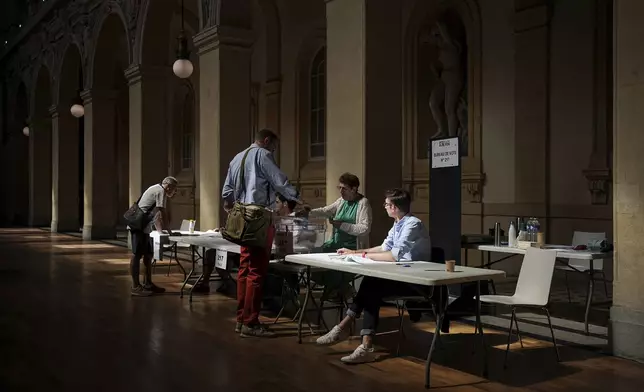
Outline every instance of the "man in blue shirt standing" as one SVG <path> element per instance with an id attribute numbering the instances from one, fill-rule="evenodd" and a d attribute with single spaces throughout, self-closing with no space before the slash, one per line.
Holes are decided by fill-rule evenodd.
<path id="1" fill-rule="evenodd" d="M 431 245 L 429 235 L 421 220 L 410 214 L 411 200 L 410 193 L 402 189 L 394 189 L 386 192 L 384 207 L 388 215 L 394 219 L 394 223 L 382 245 L 368 249 L 358 250 L 339 249 L 338 254 L 356 254 L 373 260 L 394 262 L 407 261 L 431 261 Z M 317 343 L 321 345 L 329 345 L 340 341 L 347 337 L 348 328 L 364 311 L 363 326 L 361 332 L 362 344 L 351 354 L 340 359 L 343 363 L 363 363 L 375 360 L 373 345 L 373 340 L 379 320 L 379 311 L 383 297 L 396 296 L 418 295 L 418 291 L 408 284 L 400 282 L 370 277 L 364 277 L 353 303 L 350 307 L 344 320 L 325 335 L 317 339 Z M 427 288 L 419 287 L 418 289 L 424 290 Z"/>
<path id="2" fill-rule="evenodd" d="M 275 204 L 275 196 L 277 192 L 288 200 L 298 201 L 298 192 L 289 182 L 287 177 L 276 164 L 273 155 L 279 143 L 277 135 L 268 129 L 264 129 L 256 133 L 255 142 L 247 149 L 237 154 L 230 163 L 222 194 L 225 210 L 229 212 L 235 201 L 247 204 L 255 204 L 270 208 Z M 273 333 L 269 331 L 259 323 L 259 314 L 261 307 L 263 283 L 268 272 L 270 255 L 275 229 L 271 227 L 265 247 L 241 247 L 240 262 L 237 284 L 237 322 L 235 331 L 240 333 L 244 337 L 272 337 Z M 244 170 L 244 184 L 240 184 L 240 170 Z M 244 167 L 241 162 L 248 151 Z"/>

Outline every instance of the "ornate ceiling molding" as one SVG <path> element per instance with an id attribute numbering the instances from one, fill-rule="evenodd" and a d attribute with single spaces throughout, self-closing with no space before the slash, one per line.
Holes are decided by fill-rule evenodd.
<path id="1" fill-rule="evenodd" d="M 14 45 L 2 58 L 2 70 L 6 80 L 19 80 L 25 82 L 28 91 L 32 90 L 33 75 L 44 65 L 50 70 L 52 77 L 52 86 L 58 91 L 58 81 L 65 53 L 70 44 L 76 45 L 80 51 L 85 85 L 88 86 L 91 79 L 91 58 L 103 21 L 112 13 L 118 14 L 123 21 L 128 39 L 128 51 L 131 60 L 132 49 L 137 33 L 137 22 L 140 15 L 142 1 L 149 0 L 54 0 L 50 6 L 42 10 L 32 21 L 28 22 L 25 34 L 14 41 Z M 17 86 L 19 82 L 11 84 Z"/>

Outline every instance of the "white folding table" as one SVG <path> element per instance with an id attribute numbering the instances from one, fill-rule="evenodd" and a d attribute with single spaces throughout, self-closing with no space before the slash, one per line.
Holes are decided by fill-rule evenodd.
<path id="1" fill-rule="evenodd" d="M 190 272 L 185 279 L 180 291 L 180 296 L 183 297 L 184 289 L 189 280 L 193 278 L 196 265 L 199 259 L 204 259 L 207 248 L 228 253 L 241 254 L 241 247 L 224 239 L 219 232 L 206 232 L 195 235 L 170 236 L 169 240 L 175 242 L 190 245 L 191 249 L 192 263 L 192 267 Z M 288 272 L 303 273 L 304 269 L 303 267 L 284 264 L 279 260 L 271 260 L 271 266 L 276 267 Z M 308 252 L 308 248 L 294 246 L 294 251 L 302 253 Z M 203 274 L 197 277 L 197 281 L 192 285 L 192 289 L 199 283 L 203 276 Z M 191 289 L 189 294 L 190 301 L 192 301 L 193 290 Z M 201 248 L 201 255 L 197 249 L 196 248 Z"/>
<path id="2" fill-rule="evenodd" d="M 477 283 L 476 329 L 480 334 L 481 344 L 484 349 L 484 366 L 483 375 L 487 376 L 487 361 L 480 315 L 480 282 L 502 278 L 505 276 L 505 272 L 495 270 L 456 266 L 455 272 L 446 272 L 444 264 L 425 262 L 376 262 L 357 257 L 351 258 L 356 261 L 343 260 L 334 254 L 308 254 L 304 255 L 287 255 L 285 260 L 291 263 L 304 265 L 307 269 L 306 277 L 308 285 L 310 278 L 310 269 L 314 267 L 397 281 L 414 285 L 431 286 L 442 286 L 473 282 Z M 428 354 L 426 362 L 425 387 L 430 388 L 430 369 L 431 359 L 437 338 L 440 333 L 440 326 L 444 317 L 445 307 L 439 299 L 435 333 Z M 302 341 L 302 311 L 298 323 L 298 344 Z M 305 309 L 311 293 L 307 290 L 303 306 Z"/>
<path id="3" fill-rule="evenodd" d="M 468 265 L 468 249 L 483 251 L 487 253 L 487 261 L 481 267 L 489 269 L 492 265 L 505 260 L 515 255 L 522 255 L 526 254 L 527 250 L 521 248 L 505 246 L 499 246 L 483 244 L 462 244 L 465 251 L 465 265 Z M 602 259 L 609 259 L 613 257 L 613 252 L 603 252 L 588 250 L 574 250 L 572 246 L 558 245 L 545 245 L 545 249 L 557 250 L 557 261 L 566 265 L 573 270 L 582 274 L 583 272 L 568 264 L 567 259 L 578 259 L 589 260 L 590 264 L 590 271 L 593 271 L 593 260 Z M 588 321 L 590 309 L 592 304 L 592 293 L 594 289 L 594 279 L 593 274 L 589 274 L 589 281 L 588 294 L 586 301 L 584 325 L 585 323 L 585 333 L 589 335 L 589 325 Z M 509 255 L 491 262 L 491 253 L 503 253 Z"/>

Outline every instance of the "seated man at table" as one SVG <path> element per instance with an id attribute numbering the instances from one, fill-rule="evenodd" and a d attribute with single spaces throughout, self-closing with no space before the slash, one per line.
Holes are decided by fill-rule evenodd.
<path id="1" fill-rule="evenodd" d="M 345 363 L 363 363 L 375 360 L 373 345 L 373 340 L 378 324 L 380 307 L 384 297 L 399 296 L 419 295 L 419 290 L 427 293 L 427 287 L 415 286 L 401 282 L 370 277 L 364 277 L 353 303 L 341 323 L 333 327 L 331 331 L 317 339 L 317 344 L 328 345 L 338 342 L 348 337 L 349 327 L 364 311 L 363 323 L 361 333 L 363 343 L 357 347 L 353 353 L 340 359 Z M 430 261 L 431 253 L 431 247 L 429 235 L 422 222 L 417 218 L 410 214 L 411 198 L 408 191 L 401 189 L 394 189 L 386 192 L 384 207 L 389 217 L 394 218 L 394 223 L 382 245 L 368 249 L 358 250 L 339 249 L 338 254 L 355 254 L 377 261 L 399 262 L 404 261 Z"/>

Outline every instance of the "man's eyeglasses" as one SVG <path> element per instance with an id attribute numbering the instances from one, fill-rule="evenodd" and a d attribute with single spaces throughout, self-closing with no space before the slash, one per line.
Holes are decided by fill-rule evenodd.
<path id="1" fill-rule="evenodd" d="M 383 207 L 385 208 L 389 207 L 393 207 L 394 205 L 391 203 L 389 203 L 385 202 L 384 204 L 383 202 Z"/>

